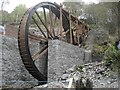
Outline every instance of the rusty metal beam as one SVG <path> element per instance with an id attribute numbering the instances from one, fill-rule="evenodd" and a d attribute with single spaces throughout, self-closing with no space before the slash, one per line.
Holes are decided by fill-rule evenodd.
<path id="1" fill-rule="evenodd" d="M 69 27 L 70 33 L 70 43 L 73 44 L 73 40 L 72 33 L 72 25 L 71 18 L 71 14 L 69 14 L 69 19 L 70 29 Z"/>
<path id="2" fill-rule="evenodd" d="M 52 34 L 55 38 L 55 33 L 53 25 L 53 17 L 52 19 L 53 14 L 51 10 L 51 6 L 49 6 L 49 10 L 50 22 L 50 30 L 51 36 Z"/>

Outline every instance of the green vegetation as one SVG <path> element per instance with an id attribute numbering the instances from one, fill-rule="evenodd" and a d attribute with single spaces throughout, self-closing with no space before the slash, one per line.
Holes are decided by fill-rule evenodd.
<path id="1" fill-rule="evenodd" d="M 64 4 L 64 8 L 67 10 L 68 10 L 73 14 L 76 16 L 83 16 L 87 18 L 86 21 L 92 29 L 100 28 L 104 28 L 106 30 L 110 32 L 108 33 L 114 36 L 117 34 L 118 27 L 117 23 L 118 25 L 118 18 L 115 17 L 118 17 L 118 2 L 101 2 L 97 4 L 94 3 L 90 4 L 86 4 L 80 0 L 80 2 L 68 2 L 71 0 L 65 0 L 63 4 Z"/>
<path id="2" fill-rule="evenodd" d="M 97 56 L 101 54 L 103 55 L 106 50 L 107 50 L 108 46 L 101 46 L 103 45 L 94 44 L 94 48 L 93 52 L 95 52 Z"/>
<path id="3" fill-rule="evenodd" d="M 86 17 L 86 21 L 89 25 L 89 27 L 95 30 L 104 30 L 108 32 L 108 34 L 104 36 L 108 37 L 109 38 L 102 37 L 102 33 L 100 36 L 98 32 L 98 37 L 96 37 L 96 40 L 93 46 L 93 56 L 95 56 L 95 58 L 99 58 L 98 57 L 106 63 L 104 64 L 109 64 L 107 63 L 111 62 L 113 63 L 109 66 L 113 71 L 117 70 L 118 62 L 118 61 L 120 57 L 120 51 L 117 51 L 114 44 L 116 40 L 118 37 L 118 23 L 120 19 L 117 18 L 119 14 L 118 10 L 120 10 L 118 6 L 118 2 L 101 2 L 97 4 L 94 3 L 90 4 L 86 4 L 80 0 L 80 2 L 68 2 L 71 0 L 65 0 L 63 4 L 64 4 L 66 10 L 68 10 L 73 14 L 77 16 L 82 16 Z M 81 66 L 76 68 L 78 71 L 82 71 L 82 67 Z M 85 45 L 84 44 L 84 48 L 86 48 L 89 46 Z M 99 42 L 101 43 L 98 43 Z M 104 43 L 105 42 L 107 43 Z"/>
<path id="4" fill-rule="evenodd" d="M 111 43 L 108 44 L 110 45 L 104 46 L 106 45 L 101 45 L 95 44 L 94 47 L 93 53 L 94 53 L 96 57 L 100 57 L 101 59 L 104 63 L 104 65 L 105 65 L 113 71 L 118 71 L 118 66 L 120 65 L 118 65 L 120 61 L 119 62 L 120 56 L 120 51 L 116 49 L 115 44 Z"/>
<path id="5" fill-rule="evenodd" d="M 19 4 L 21 5 L 16 6 L 16 8 L 12 11 L 14 12 L 9 13 L 6 11 L 1 10 L 0 13 L 1 17 L 0 15 L 0 18 L 2 18 L 2 23 L 4 24 L 8 22 L 14 22 L 19 23 L 19 22 L 21 19 L 23 15 L 27 9 L 25 5 Z"/>
<path id="6" fill-rule="evenodd" d="M 110 69 L 114 71 L 118 71 L 118 68 L 119 64 L 118 66 L 120 57 L 120 51 L 116 50 L 115 45 L 111 45 L 105 52 L 104 59 L 102 59 L 106 62 L 104 63 L 107 64 L 111 63 L 109 67 Z"/>
<path id="7" fill-rule="evenodd" d="M 21 5 L 16 6 L 16 7 L 12 13 L 11 14 L 11 19 L 15 21 L 15 22 L 19 22 L 21 19 L 23 15 L 27 9 L 25 5 L 19 4 Z"/>

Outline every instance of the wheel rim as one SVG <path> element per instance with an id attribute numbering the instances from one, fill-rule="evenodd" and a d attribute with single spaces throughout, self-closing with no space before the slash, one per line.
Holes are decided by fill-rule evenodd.
<path id="1" fill-rule="evenodd" d="M 48 44 L 48 40 L 57 39 L 55 38 L 59 39 L 61 36 L 59 31 L 59 27 L 58 27 L 60 23 L 59 24 L 60 14 L 60 8 L 56 7 L 57 6 L 49 2 L 44 2 L 37 5 L 32 8 L 31 8 L 27 11 L 26 12 L 22 18 L 21 22 L 20 23 L 18 35 L 18 42 L 20 54 L 23 62 L 26 68 L 33 77 L 40 81 L 40 84 L 43 84 L 47 82 L 47 70 L 44 70 L 46 69 L 47 69 L 47 62 Z M 39 66 L 35 63 L 38 61 L 39 63 L 39 59 L 43 56 L 47 59 L 44 61 L 43 61 L 45 65 L 44 64 L 44 69 L 43 71 L 40 71 Z M 63 29 L 61 30 L 66 31 L 68 28 L 69 30 L 69 25 L 67 17 L 66 18 L 64 14 L 62 15 L 63 21 Z M 44 16 L 44 17 L 42 16 L 43 14 Z M 32 49 L 35 48 L 34 50 Z"/>

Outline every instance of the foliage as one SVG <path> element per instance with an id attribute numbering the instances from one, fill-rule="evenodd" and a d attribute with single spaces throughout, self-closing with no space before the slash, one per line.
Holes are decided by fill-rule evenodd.
<path id="1" fill-rule="evenodd" d="M 103 60 L 104 64 L 105 65 L 111 69 L 113 71 L 117 71 L 118 70 L 118 66 L 120 65 L 118 65 L 120 61 L 119 62 L 120 56 L 120 51 L 116 49 L 115 45 L 111 43 L 109 43 L 109 46 L 105 46 L 96 44 L 94 46 L 93 54 L 94 53 L 96 57 L 97 55 L 97 57 L 101 55 L 102 56 L 101 59 Z"/>
<path id="2" fill-rule="evenodd" d="M 16 6 L 14 10 L 12 11 L 14 12 L 8 13 L 7 11 L 1 10 L 0 12 L 0 16 L 1 14 L 0 18 L 2 18 L 2 22 L 3 24 L 9 22 L 19 22 L 21 19 L 23 15 L 27 9 L 25 5 L 19 4 L 21 5 Z"/>
<path id="3" fill-rule="evenodd" d="M 88 14 L 89 18 L 91 15 L 92 20 L 96 23 L 94 24 L 104 24 L 104 22 L 103 22 L 107 16 L 106 14 L 107 10 L 105 6 L 104 8 L 103 5 L 99 4 L 91 4 L 89 5 L 88 5 L 85 7 L 84 8 L 85 13 Z"/>
<path id="4" fill-rule="evenodd" d="M 94 61 L 102 61 L 102 60 L 104 57 L 104 53 L 107 49 L 109 46 L 107 45 L 95 43 L 93 46 L 92 55 L 93 62 Z"/>
<path id="5" fill-rule="evenodd" d="M 84 3 L 82 1 L 80 2 L 80 0 L 79 1 L 79 2 L 70 2 L 69 0 L 65 0 L 63 3 L 64 7 L 66 10 L 72 12 L 70 13 L 76 16 L 80 16 L 82 12 L 82 8 Z"/>
<path id="6" fill-rule="evenodd" d="M 120 57 L 120 51 L 118 51 L 115 47 L 115 45 L 110 45 L 112 46 L 108 48 L 105 52 L 104 58 L 105 64 L 107 64 L 111 62 L 110 66 L 109 67 L 111 70 L 116 71 L 118 70 L 118 66 Z"/>
<path id="7" fill-rule="evenodd" d="M 95 29 L 99 28 L 99 26 L 95 24 L 90 24 L 92 23 L 88 22 L 90 28 Z"/>
<path id="8" fill-rule="evenodd" d="M 95 22 L 93 23 L 108 30 L 111 35 L 113 34 L 113 35 L 117 34 L 115 33 L 117 30 L 117 28 L 118 18 L 115 17 L 118 17 L 118 9 L 117 5 L 118 7 L 118 2 L 102 2 L 98 4 L 91 4 L 84 7 L 84 12 L 89 16 L 87 17 L 91 17 L 93 22 Z M 87 21 L 90 22 L 92 24 L 90 20 Z"/>
<path id="9" fill-rule="evenodd" d="M 17 22 L 20 21 L 23 15 L 27 9 L 25 5 L 19 4 L 21 5 L 16 6 L 14 10 L 11 14 L 11 19 L 12 17 L 13 21 Z"/>
<path id="10" fill-rule="evenodd" d="M 0 19 L 2 20 L 2 24 L 6 23 L 9 19 L 10 22 L 10 14 L 8 12 L 1 10 L 0 13 Z"/>
<path id="11" fill-rule="evenodd" d="M 86 22 L 93 28 L 95 28 L 99 26 L 106 29 L 107 30 L 108 30 L 111 35 L 116 35 L 117 29 L 118 18 L 115 17 L 118 17 L 118 2 L 101 2 L 97 4 L 91 3 L 93 4 L 86 4 L 84 3 L 80 0 L 82 2 L 67 2 L 70 0 L 66 0 L 62 3 L 64 4 L 64 8 L 69 11 L 71 11 L 73 15 L 77 16 L 81 16 L 82 15 L 87 18 Z"/>
<path id="12" fill-rule="evenodd" d="M 98 45 L 99 44 L 94 44 L 94 48 L 93 53 L 94 51 L 96 55 L 105 54 L 103 53 L 107 50 L 108 46 Z"/>

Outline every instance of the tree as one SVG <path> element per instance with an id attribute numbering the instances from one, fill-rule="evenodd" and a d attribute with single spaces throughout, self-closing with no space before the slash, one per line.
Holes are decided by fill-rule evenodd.
<path id="1" fill-rule="evenodd" d="M 8 0 L 1 0 L 1 10 L 4 10 L 5 5 L 10 3 L 9 2 Z"/>
<path id="2" fill-rule="evenodd" d="M 19 22 L 21 19 L 23 15 L 27 9 L 25 5 L 19 4 L 21 5 L 16 6 L 14 10 L 11 14 L 11 18 L 12 18 L 14 22 Z"/>
<path id="3" fill-rule="evenodd" d="M 85 7 L 83 7 L 84 12 L 86 13 L 88 17 L 86 18 L 89 18 L 91 17 L 91 20 L 90 19 L 89 20 L 90 23 L 91 21 L 92 20 L 94 23 L 91 24 L 95 24 L 100 27 L 104 28 L 109 31 L 109 34 L 114 35 L 116 35 L 117 31 L 118 21 L 118 17 L 117 19 L 118 15 L 118 10 L 117 8 L 118 2 L 101 2 L 97 4 L 93 4 L 85 5 Z"/>
<path id="4" fill-rule="evenodd" d="M 84 8 L 84 12 L 89 16 L 91 16 L 94 23 L 95 24 L 99 26 L 100 24 L 101 26 L 105 24 L 106 21 L 105 21 L 107 17 L 107 11 L 106 6 L 105 8 L 102 4 L 98 3 L 100 4 L 96 4 L 92 3 L 94 4 L 86 5 Z"/>
<path id="5" fill-rule="evenodd" d="M 80 16 L 82 13 L 82 8 L 84 4 L 83 2 L 79 0 L 79 2 L 70 2 L 70 0 L 65 0 L 63 3 L 64 7 L 66 10 L 72 12 L 70 13 L 76 16 Z"/>
<path id="6" fill-rule="evenodd" d="M 3 19 L 4 15 L 2 15 L 7 12 L 4 12 L 4 8 L 6 4 L 9 4 L 8 0 L 1 0 L 1 8 L 0 15 L 0 19 L 2 22 L 0 22 L 1 25 L 5 24 L 3 23 L 4 20 Z M 3 11 L 4 13 L 2 13 Z M 5 15 L 6 17 L 6 14 Z"/>
<path id="7" fill-rule="evenodd" d="M 10 20 L 10 14 L 6 11 L 1 10 L 0 13 L 1 16 L 0 17 L 2 22 L 2 26 L 3 25 Z"/>

